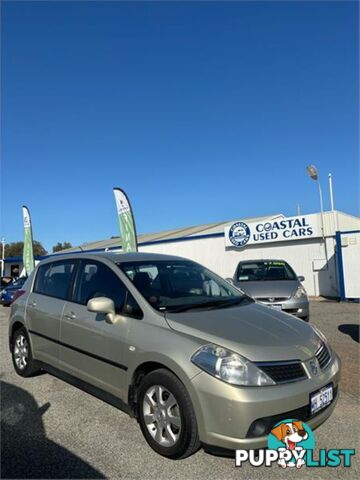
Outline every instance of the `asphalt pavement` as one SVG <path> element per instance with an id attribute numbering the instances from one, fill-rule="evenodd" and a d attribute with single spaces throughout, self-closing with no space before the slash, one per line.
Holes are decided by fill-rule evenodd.
<path id="1" fill-rule="evenodd" d="M 16 375 L 13 369 L 7 343 L 7 327 L 9 308 L 0 307 L 1 368 L 0 372 L 1 392 L 1 478 L 95 478 L 124 479 L 210 479 L 214 478 L 229 479 L 286 479 L 290 478 L 313 479 L 340 478 L 351 479 L 360 478 L 359 445 L 360 433 L 359 404 L 359 304 L 328 302 L 311 302 L 311 321 L 323 331 L 342 360 L 343 372 L 338 404 L 331 418 L 315 431 L 316 451 L 320 448 L 355 448 L 358 454 L 353 458 L 351 468 L 319 468 L 283 469 L 276 465 L 270 468 L 263 467 L 255 468 L 248 464 L 240 468 L 235 468 L 234 459 L 212 455 L 200 450 L 189 458 L 179 461 L 167 460 L 153 452 L 145 442 L 136 421 L 117 409 L 47 373 L 28 379 L 24 379 Z"/>

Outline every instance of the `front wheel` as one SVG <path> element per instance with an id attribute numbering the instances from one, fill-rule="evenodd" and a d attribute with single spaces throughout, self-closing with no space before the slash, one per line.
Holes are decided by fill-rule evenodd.
<path id="1" fill-rule="evenodd" d="M 25 377 L 31 376 L 35 374 L 40 370 L 36 362 L 33 358 L 29 338 L 26 330 L 23 326 L 14 332 L 12 340 L 12 358 L 14 367 L 18 375 Z"/>
<path id="2" fill-rule="evenodd" d="M 165 369 L 160 369 L 150 373 L 144 377 L 139 387 L 138 404 L 138 418 L 144 436 L 151 448 L 163 456 L 174 459 L 184 458 L 195 452 L 200 445 L 195 414 L 188 392 L 182 382 L 173 374 Z"/>

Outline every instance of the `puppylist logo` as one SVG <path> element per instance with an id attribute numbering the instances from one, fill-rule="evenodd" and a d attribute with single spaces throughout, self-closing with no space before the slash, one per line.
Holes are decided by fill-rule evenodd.
<path id="1" fill-rule="evenodd" d="M 268 449 L 254 450 L 236 450 L 235 461 L 235 466 L 240 467 L 247 462 L 256 467 L 264 466 L 271 467 L 274 463 L 283 468 L 294 467 L 298 469 L 304 466 L 307 467 L 337 467 L 342 466 L 347 467 L 351 467 L 351 458 L 355 453 L 355 449 L 320 449 L 318 457 L 314 456 L 315 440 L 314 435 L 310 427 L 304 422 L 297 419 L 285 419 L 275 425 L 268 436 Z"/>
<path id="2" fill-rule="evenodd" d="M 315 442 L 313 433 L 310 428 L 305 422 L 290 419 L 278 423 L 271 431 L 268 437 L 268 448 L 279 451 L 279 456 L 278 465 L 283 468 L 296 466 L 296 468 L 301 468 L 306 462 L 307 450 L 313 450 L 315 446 Z"/>

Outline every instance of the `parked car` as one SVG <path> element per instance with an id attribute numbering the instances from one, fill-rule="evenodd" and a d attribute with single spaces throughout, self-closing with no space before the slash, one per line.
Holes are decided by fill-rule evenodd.
<path id="1" fill-rule="evenodd" d="M 9 342 L 15 371 L 25 378 L 42 369 L 59 375 L 83 388 L 104 392 L 107 400 L 117 398 L 123 409 L 137 418 L 146 441 L 159 454 L 172 459 L 187 457 L 202 445 L 207 449 L 218 447 L 229 449 L 266 447 L 268 434 L 275 423 L 286 418 L 296 418 L 306 421 L 313 430 L 331 415 L 336 403 L 341 362 L 321 332 L 309 324 L 259 304 L 226 281 L 199 264 L 178 257 L 146 253 L 122 254 L 109 253 L 95 254 L 83 253 L 49 258 L 41 262 L 32 273 L 12 306 L 9 328 Z"/>
<path id="2" fill-rule="evenodd" d="M 21 277 L 16 280 L 15 280 L 3 289 L 0 293 L 0 303 L 4 306 L 10 306 L 12 302 L 13 302 L 17 295 L 17 292 L 21 289 L 25 282 L 27 278 L 28 277 Z"/>
<path id="3" fill-rule="evenodd" d="M 306 278 L 297 275 L 288 263 L 282 260 L 246 260 L 239 263 L 231 282 L 257 301 L 277 310 L 294 315 L 305 321 L 309 322 L 309 303 L 306 290 L 301 283 Z"/>
<path id="4" fill-rule="evenodd" d="M 11 276 L 2 276 L 1 279 L 1 290 L 2 290 L 8 286 L 12 283 L 13 279 Z"/>

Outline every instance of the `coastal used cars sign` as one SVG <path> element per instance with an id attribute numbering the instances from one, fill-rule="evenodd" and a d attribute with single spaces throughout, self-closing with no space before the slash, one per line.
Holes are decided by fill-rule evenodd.
<path id="1" fill-rule="evenodd" d="M 225 246 L 230 247 L 236 247 L 240 248 L 250 244 L 259 244 L 273 242 L 283 241 L 302 240 L 321 236 L 321 232 L 318 226 L 318 220 L 317 215 L 310 215 L 290 217 L 285 218 L 281 217 L 271 220 L 254 223 L 247 223 L 240 221 L 236 222 L 229 226 L 225 227 Z"/>

